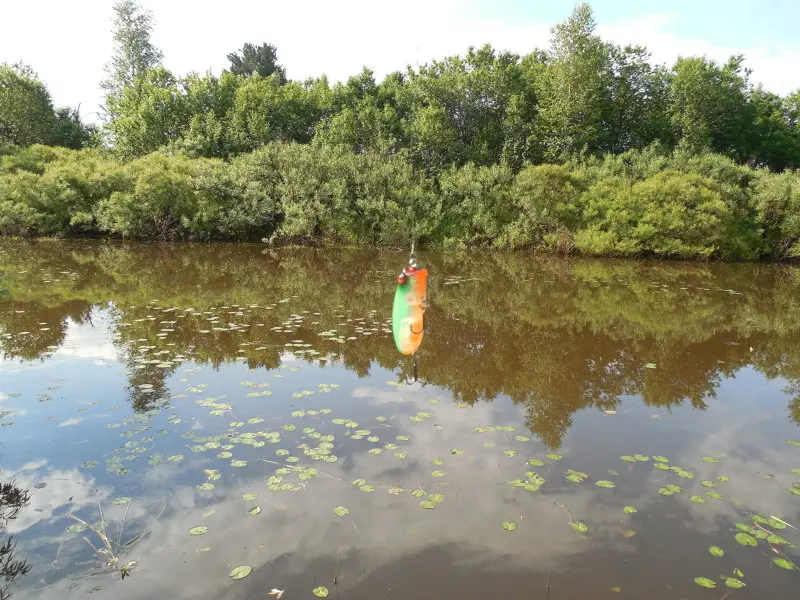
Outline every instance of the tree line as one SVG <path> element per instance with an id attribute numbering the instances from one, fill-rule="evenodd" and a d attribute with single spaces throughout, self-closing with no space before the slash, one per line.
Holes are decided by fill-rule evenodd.
<path id="1" fill-rule="evenodd" d="M 0 143 L 15 145 L 4 150 L 6 166 L 0 174 L 0 203 L 6 235 L 99 234 L 149 238 L 248 239 L 259 236 L 271 239 L 357 243 L 394 243 L 396 238 L 416 234 L 422 242 L 514 246 L 536 245 L 591 253 L 784 258 L 798 253 L 796 232 L 787 234 L 784 225 L 797 220 L 800 188 L 795 170 L 800 164 L 800 91 L 782 97 L 751 83 L 741 55 L 720 64 L 705 57 L 681 57 L 670 67 L 653 64 L 645 47 L 609 44 L 596 34 L 592 9 L 585 3 L 552 29 L 548 47 L 523 56 L 487 46 L 387 75 L 380 83 L 369 69 L 334 85 L 325 77 L 290 81 L 272 44 L 248 45 L 228 56 L 229 68 L 218 74 L 176 76 L 162 65 L 163 55 L 151 42 L 152 17 L 132 0 L 115 4 L 114 53 L 107 67 L 103 126 L 99 131 L 81 130 L 79 118 L 68 143 L 57 139 L 53 103 L 15 113 L 0 95 Z M 102 190 L 64 225 L 18 224 L 39 209 L 13 191 L 20 164 L 49 151 L 24 149 L 34 143 L 99 149 L 60 156 L 56 163 L 77 162 L 85 173 L 101 162 L 126 175 L 124 185 Z M 157 164 L 182 191 L 171 200 L 131 201 L 143 210 L 155 205 L 146 227 L 129 220 L 124 201 L 136 186 L 156 188 L 150 166 Z M 222 195 L 212 213 L 235 213 L 249 224 L 246 233 L 224 224 L 192 225 L 206 218 L 182 201 L 198 195 L 199 176 L 222 178 L 212 187 Z M 0 77 L 14 78 L 14 86 L 0 86 L 0 94 L 20 93 L 35 77 L 5 65 Z M 599 184 L 591 175 L 602 165 L 619 165 L 620 180 Z M 245 180 L 246 165 L 264 164 L 270 174 Z M 725 173 L 738 172 L 733 199 Z M 71 202 L 60 195 L 45 203 L 63 208 Z M 632 163 L 650 165 L 647 172 L 628 173 Z M 693 171 L 692 160 L 719 168 Z M 676 241 L 685 220 L 693 231 Z M 652 214 L 663 196 L 671 207 Z M 117 226 L 104 214 L 114 204 Z M 46 88 L 38 81 L 38 93 L 47 101 Z M 537 181 L 542 176 L 564 195 Z M 49 167 L 35 167 L 43 178 Z M 294 159 L 310 170 L 291 166 Z M 176 183 L 184 174 L 192 183 Z"/>

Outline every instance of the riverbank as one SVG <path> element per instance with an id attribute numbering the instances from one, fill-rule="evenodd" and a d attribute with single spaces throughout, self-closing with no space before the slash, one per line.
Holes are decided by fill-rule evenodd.
<path id="1" fill-rule="evenodd" d="M 71 150 L 41 146 L 0 149 L 0 235 L 27 237 L 104 237 L 147 240 L 264 241 L 274 244 L 369 246 L 406 246 L 413 235 L 421 245 L 440 247 L 535 248 L 552 252 L 600 256 L 648 256 L 674 258 L 749 260 L 786 260 L 800 256 L 800 173 L 776 173 L 742 166 L 718 154 L 662 153 L 656 147 L 580 162 L 528 166 L 516 172 L 503 165 L 453 168 L 425 177 L 402 154 L 358 153 L 325 146 L 274 143 L 226 161 L 157 152 L 126 163 L 101 150 Z"/>

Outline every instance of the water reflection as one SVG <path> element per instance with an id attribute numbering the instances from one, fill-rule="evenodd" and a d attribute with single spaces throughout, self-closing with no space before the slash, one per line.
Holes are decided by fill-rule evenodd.
<path id="1" fill-rule="evenodd" d="M 686 402 L 703 410 L 722 380 L 750 364 L 770 378 L 784 378 L 794 399 L 787 413 L 797 421 L 800 403 L 800 346 L 795 342 L 800 331 L 800 274 L 792 267 L 768 265 L 686 264 L 542 259 L 516 254 L 425 256 L 432 273 L 428 319 L 430 334 L 419 354 L 419 377 L 426 383 L 449 389 L 457 400 L 471 403 L 504 395 L 525 406 L 529 428 L 552 448 L 558 448 L 575 411 L 591 406 L 612 411 L 625 396 L 639 396 L 649 405 L 668 408 Z M 413 365 L 386 344 L 393 271 L 400 254 L 302 250 L 265 252 L 253 246 L 182 247 L 5 243 L 0 258 L 1 269 L 11 275 L 11 298 L 0 306 L 3 357 L 7 360 L 43 359 L 62 348 L 68 328 L 92 322 L 100 309 L 110 308 L 118 357 L 130 367 L 129 396 L 137 410 L 145 410 L 150 399 L 166 392 L 165 381 L 184 360 L 218 367 L 232 361 L 245 361 L 249 368 L 277 369 L 287 349 L 307 363 L 339 365 L 366 378 L 374 365 L 397 371 L 399 380 L 413 376 Z M 142 358 L 142 346 L 150 357 L 175 359 L 172 364 Z M 314 346 L 306 352 L 292 346 L 297 339 Z"/>
<path id="2" fill-rule="evenodd" d="M 9 274 L 10 295 L 0 303 L 0 404 L 9 466 L 24 485 L 47 484 L 14 531 L 37 564 L 35 582 L 17 593 L 23 598 L 78 598 L 91 591 L 116 597 L 263 598 L 271 588 L 286 589 L 284 598 L 311 597 L 311 589 L 325 585 L 336 598 L 648 597 L 656 600 L 700 597 L 694 577 L 720 578 L 744 570 L 742 597 L 793 598 L 797 575 L 770 562 L 781 553 L 798 563 L 796 549 L 762 540 L 756 549 L 735 543 L 736 523 L 752 523 L 752 513 L 799 523 L 798 496 L 788 492 L 800 477 L 800 449 L 785 442 L 796 438 L 800 398 L 800 274 L 788 266 L 588 261 L 477 253 L 420 257 L 431 272 L 426 338 L 418 353 L 419 384 L 403 385 L 414 367 L 394 349 L 389 321 L 395 274 L 404 254 L 303 250 L 264 251 L 262 247 L 4 242 L 0 247 L 0 270 Z M 69 532 L 68 512 L 92 524 L 104 517 L 113 536 L 134 542 L 120 558 L 138 562 L 129 580 L 102 563 L 76 532 Z M 652 457 L 662 454 L 685 475 L 655 467 Z M 253 567 L 249 577 L 233 582 L 228 573 L 239 564 Z M 590 475 L 579 485 L 564 478 L 568 468 Z M 537 492 L 508 483 L 545 479 Z M 798 533 L 788 528 L 774 532 L 799 545 Z M 657 493 L 667 483 L 682 490 L 670 498 Z M 708 554 L 712 543 L 725 549 L 723 560 Z M 638 452 L 648 459 L 631 463 L 619 459 Z M 570 522 L 588 526 L 587 536 L 577 535 Z M 203 536 L 187 533 L 198 525 L 209 529 Z M 600 479 L 615 483 L 610 490 L 594 485 Z M 516 522 L 517 530 L 504 531 L 503 521 Z"/>

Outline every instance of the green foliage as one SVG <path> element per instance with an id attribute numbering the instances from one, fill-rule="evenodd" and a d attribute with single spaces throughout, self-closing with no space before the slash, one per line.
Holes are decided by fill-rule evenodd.
<path id="1" fill-rule="evenodd" d="M 603 179 L 592 185 L 583 196 L 584 208 L 582 227 L 575 233 L 575 244 L 578 250 L 591 254 L 630 255 L 652 254 L 673 257 L 698 257 L 707 258 L 718 254 L 730 213 L 719 187 L 712 181 L 699 175 L 685 174 L 669 170 L 633 184 L 617 177 Z"/>
<path id="2" fill-rule="evenodd" d="M 240 52 L 230 53 L 227 57 L 230 63 L 230 73 L 247 77 L 256 74 L 266 78 L 276 72 L 279 76 L 281 83 L 286 83 L 285 69 L 277 61 L 277 49 L 274 45 L 263 43 L 260 47 L 246 42 Z"/>
<path id="3" fill-rule="evenodd" d="M 163 58 L 162 52 L 152 44 L 151 35 L 154 25 L 151 11 L 142 9 L 136 0 L 120 0 L 114 4 L 113 39 L 114 46 L 112 55 L 105 68 L 108 77 L 100 84 L 106 91 L 106 110 L 112 121 L 117 115 L 118 97 L 128 88 L 135 87 L 137 80 L 143 77 L 149 69 L 159 66 Z"/>
<path id="4" fill-rule="evenodd" d="M 515 205 L 515 218 L 508 228 L 510 245 L 517 247 L 543 244 L 553 249 L 568 252 L 573 248 L 572 233 L 576 230 L 581 218 L 582 209 L 580 201 L 585 185 L 583 175 L 564 165 L 538 165 L 526 168 L 517 175 L 512 189 L 511 198 Z"/>
<path id="5" fill-rule="evenodd" d="M 23 146 L 49 143 L 53 134 L 54 111 L 50 95 L 46 87 L 30 69 L 24 65 L 10 66 L 3 62 L 0 66 L 0 144 L 11 144 Z"/>
<path id="6" fill-rule="evenodd" d="M 775 174 L 764 173 L 754 185 L 753 199 L 759 222 L 765 229 L 764 234 L 772 254 L 777 258 L 800 257 L 800 171 Z"/>
<path id="7" fill-rule="evenodd" d="M 679 151 L 665 154 L 656 147 L 581 162 L 528 166 L 515 174 L 509 165 L 450 167 L 431 179 L 415 168 L 406 153 L 392 154 L 377 149 L 349 150 L 341 145 L 268 142 L 255 151 L 226 159 L 195 157 L 175 144 L 170 152 L 158 151 L 124 164 L 108 149 L 72 150 L 42 146 L 0 148 L 0 234 L 17 236 L 104 235 L 127 238 L 268 241 L 272 243 L 333 243 L 364 246 L 407 244 L 412 237 L 422 244 L 447 246 L 538 247 L 558 252 L 600 255 L 752 259 L 797 257 L 800 238 L 800 175 L 793 172 L 778 174 L 742 167 L 723 156 Z"/>

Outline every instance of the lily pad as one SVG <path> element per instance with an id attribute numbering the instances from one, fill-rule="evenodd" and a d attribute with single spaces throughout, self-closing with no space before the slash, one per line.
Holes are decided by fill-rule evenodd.
<path id="1" fill-rule="evenodd" d="M 82 532 L 86 530 L 88 526 L 84 524 L 74 524 L 68 527 L 67 526 L 67 531 L 72 532 Z"/>
<path id="2" fill-rule="evenodd" d="M 788 442 L 787 443 L 794 446 L 800 447 L 800 441 L 794 440 L 788 440 Z"/>
<path id="3" fill-rule="evenodd" d="M 198 485 L 197 488 L 198 489 L 202 491 L 207 491 L 211 490 L 215 487 L 213 483 L 205 482 L 205 483 Z"/>
<path id="4" fill-rule="evenodd" d="M 440 470 L 436 470 L 431 473 L 431 474 L 433 477 L 440 478 L 445 476 L 445 472 Z"/>
<path id="5" fill-rule="evenodd" d="M 357 479 L 353 480 L 352 484 L 355 486 L 359 487 L 365 485 L 366 485 L 367 481 L 362 478 Z"/>
<path id="6" fill-rule="evenodd" d="M 546 455 L 546 459 L 547 458 L 554 461 L 559 461 L 563 459 L 563 456 L 553 453 L 549 453 L 547 454 Z"/>
<path id="7" fill-rule="evenodd" d="M 251 515 L 255 516 L 259 514 L 260 514 L 261 510 L 260 506 L 255 506 L 248 511 Z"/>
<path id="8" fill-rule="evenodd" d="M 776 558 L 772 561 L 779 567 L 789 570 L 793 570 L 796 568 L 793 562 L 792 562 L 787 559 L 783 558 Z"/>
<path id="9" fill-rule="evenodd" d="M 412 496 L 419 498 L 425 495 L 424 491 L 420 489 L 415 489 L 410 492 Z"/>
<path id="10" fill-rule="evenodd" d="M 167 460 L 171 462 L 179 462 L 183 460 L 185 455 L 181 454 L 176 454 L 176 455 L 169 456 Z"/>
<path id="11" fill-rule="evenodd" d="M 329 593 L 328 589 L 325 587 L 320 586 L 312 590 L 313 594 L 318 597 L 323 598 L 327 597 Z"/>
<path id="12" fill-rule="evenodd" d="M 723 557 L 725 553 L 723 549 L 717 546 L 710 546 L 709 549 L 710 554 L 716 557 Z"/>
<path id="13" fill-rule="evenodd" d="M 787 526 L 785 522 L 774 518 L 770 518 L 767 523 L 772 529 L 781 530 L 786 529 Z"/>
<path id="14" fill-rule="evenodd" d="M 729 577 L 725 577 L 725 584 L 729 587 L 735 589 L 739 589 L 745 586 L 743 582 L 735 578 Z"/>
<path id="15" fill-rule="evenodd" d="M 208 527 L 204 526 L 199 526 L 191 528 L 187 531 L 191 535 L 197 536 L 206 534 L 208 531 Z"/>
<path id="16" fill-rule="evenodd" d="M 247 461 L 243 460 L 235 460 L 231 461 L 231 466 L 234 467 L 244 467 L 247 465 Z"/>
<path id="17" fill-rule="evenodd" d="M 440 503 L 444 501 L 444 496 L 441 494 L 430 494 L 428 497 L 431 501 L 436 503 Z"/>
<path id="18" fill-rule="evenodd" d="M 660 463 L 667 463 L 669 462 L 667 458 L 663 456 L 655 456 L 654 455 L 653 460 Z"/>
<path id="19" fill-rule="evenodd" d="M 606 488 L 610 489 L 615 487 L 615 485 L 613 482 L 605 480 L 602 480 L 595 482 L 595 485 L 599 487 Z"/>
<path id="20" fill-rule="evenodd" d="M 544 462 L 534 458 L 532 458 L 528 460 L 528 464 L 532 466 L 544 466 L 545 464 Z"/>
<path id="21" fill-rule="evenodd" d="M 702 457 L 702 459 L 704 462 L 711 463 L 717 463 L 718 461 L 718 459 L 713 457 L 705 456 L 707 457 Z"/>
<path id="22" fill-rule="evenodd" d="M 711 492 L 707 492 L 707 496 L 714 499 L 722 499 L 723 497 L 723 495 L 713 491 Z"/>
<path id="23" fill-rule="evenodd" d="M 436 507 L 436 503 L 432 501 L 428 500 L 425 500 L 420 502 L 419 506 L 425 509 L 433 509 Z"/>
<path id="24" fill-rule="evenodd" d="M 346 516 L 350 514 L 350 512 L 347 508 L 340 506 L 337 507 L 333 509 L 333 511 L 337 516 Z"/>
<path id="25" fill-rule="evenodd" d="M 514 522 L 509 522 L 507 521 L 502 523 L 503 529 L 507 531 L 513 531 L 517 528 L 517 524 Z"/>
<path id="26" fill-rule="evenodd" d="M 116 505 L 120 505 L 129 504 L 132 500 L 132 498 L 128 497 L 118 497 L 112 501 L 112 504 Z"/>
<path id="27" fill-rule="evenodd" d="M 694 495 L 695 496 L 691 496 L 690 501 L 694 503 L 698 503 L 702 504 L 703 503 L 707 503 L 707 499 L 706 498 L 702 496 Z"/>
<path id="28" fill-rule="evenodd" d="M 242 579 L 246 577 L 250 574 L 252 570 L 250 566 L 238 566 L 231 570 L 229 575 L 232 579 L 237 580 Z"/>
<path id="29" fill-rule="evenodd" d="M 758 542 L 756 538 L 746 533 L 738 533 L 735 537 L 736 541 L 741 544 L 747 546 L 757 546 Z"/>
<path id="30" fill-rule="evenodd" d="M 588 532 L 588 526 L 581 522 L 570 522 L 570 526 L 576 531 L 580 533 L 584 533 Z"/>
<path id="31" fill-rule="evenodd" d="M 712 589 L 716 587 L 716 582 L 710 579 L 702 577 L 698 577 L 693 580 L 698 585 L 707 588 Z"/>
<path id="32" fill-rule="evenodd" d="M 637 462 L 636 458 L 632 456 L 626 455 L 620 457 L 622 461 L 630 462 L 632 463 Z"/>
<path id="33" fill-rule="evenodd" d="M 624 513 L 627 514 L 633 514 L 637 512 L 637 509 L 631 506 L 625 506 L 623 510 Z"/>
<path id="34" fill-rule="evenodd" d="M 364 492 L 372 492 L 376 489 L 374 485 L 366 484 L 368 485 L 361 485 L 359 489 Z"/>
<path id="35" fill-rule="evenodd" d="M 254 493 L 246 493 L 242 495 L 242 500 L 246 502 L 251 502 L 255 500 L 257 498 L 258 494 Z"/>
<path id="36" fill-rule="evenodd" d="M 703 480 L 705 481 L 700 482 L 700 485 L 710 488 L 716 487 L 716 483 L 713 482 L 708 480 Z"/>
<path id="37" fill-rule="evenodd" d="M 515 456 L 519 453 L 515 450 L 506 450 L 503 452 L 506 456 L 513 457 Z"/>

